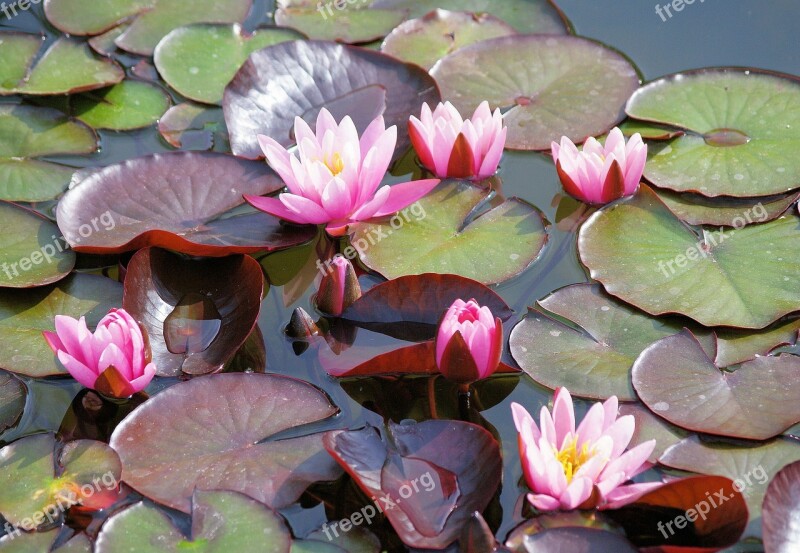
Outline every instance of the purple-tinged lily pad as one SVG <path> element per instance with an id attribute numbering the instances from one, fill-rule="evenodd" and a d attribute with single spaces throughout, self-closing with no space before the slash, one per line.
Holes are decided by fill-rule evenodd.
<path id="1" fill-rule="evenodd" d="M 693 431 L 746 439 L 763 440 L 777 436 L 800 420 L 800 356 L 785 354 L 757 358 L 739 365 L 733 372 L 723 371 L 714 364 L 691 332 L 686 330 L 680 333 L 660 340 L 643 351 L 634 364 L 632 370 L 633 385 L 642 401 L 656 414 L 678 426 Z"/>
<path id="2" fill-rule="evenodd" d="M 794 462 L 780 470 L 771 481 L 767 489 L 762 511 L 764 535 L 764 544 L 765 550 L 771 553 L 790 553 L 800 550 L 800 462 Z"/>
<path id="3" fill-rule="evenodd" d="M 167 111 L 159 121 L 158 129 L 162 137 L 173 147 L 188 150 L 211 150 L 223 152 L 230 152 L 229 140 L 222 108 L 204 106 L 190 102 L 186 102 L 174 106 Z"/>
<path id="4" fill-rule="evenodd" d="M 122 459 L 124 481 L 144 496 L 175 509 L 190 513 L 192 493 L 196 490 L 227 490 L 240 492 L 275 509 L 283 508 L 296 501 L 310 483 L 322 480 L 334 480 L 341 472 L 323 447 L 321 433 L 277 440 L 277 434 L 332 417 L 339 411 L 323 392 L 307 383 L 284 376 L 241 373 L 227 373 L 206 376 L 173 385 L 139 407 L 117 427 L 109 442 Z"/>
<path id="5" fill-rule="evenodd" d="M 192 497 L 192 517 L 191 534 L 187 537 L 178 529 L 166 514 L 154 507 L 140 502 L 114 515 L 105 522 L 98 537 L 95 549 L 96 553 L 116 553 L 122 551 L 135 551 L 139 553 L 176 553 L 189 550 L 199 553 L 208 552 L 235 551 L 239 553 L 290 553 L 292 540 L 290 532 L 282 518 L 262 504 L 242 494 L 230 491 L 203 491 L 197 490 Z"/>
<path id="6" fill-rule="evenodd" d="M 635 421 L 635 429 L 628 448 L 630 449 L 649 440 L 656 440 L 656 444 L 647 461 L 655 464 L 659 457 L 671 446 L 679 442 L 691 433 L 673 425 L 656 415 L 640 402 L 619 404 L 619 416 L 629 415 L 633 416 Z"/>
<path id="7" fill-rule="evenodd" d="M 798 332 L 800 328 L 800 318 L 791 316 L 785 320 L 777 322 L 762 330 L 756 331 L 751 331 L 740 329 L 716 329 L 717 339 L 716 355 L 713 362 L 719 367 L 726 367 L 746 362 L 769 353 L 780 346 L 793 345 L 797 342 Z"/>
<path id="8" fill-rule="evenodd" d="M 233 209 L 244 205 L 243 194 L 263 195 L 281 189 L 284 183 L 264 164 L 215 153 L 173 152 L 132 159 L 81 175 L 58 204 L 57 218 L 67 240 L 76 251 L 101 254 L 120 253 L 150 246 L 160 246 L 191 255 L 216 256 L 279 249 L 303 243 L 313 238 L 317 230 L 312 227 L 297 227 L 284 225 L 275 217 L 249 209 L 230 213 Z"/>
<path id="9" fill-rule="evenodd" d="M 487 284 L 495 284 L 509 279 L 523 271 L 538 259 L 548 239 L 547 229 L 549 225 L 537 208 L 518 198 L 511 198 L 488 210 L 489 190 L 466 181 L 447 180 L 410 207 L 388 220 L 371 223 L 358 223 L 351 226 L 351 241 L 364 264 L 390 279 L 402 276 L 428 273 L 455 274 Z"/>
<path id="10" fill-rule="evenodd" d="M 148 336 L 157 374 L 164 376 L 174 376 L 182 373 L 203 374 L 220 370 L 245 342 L 257 323 L 264 283 L 261 267 L 252 257 L 242 255 L 214 258 L 188 259 L 159 248 L 147 248 L 136 253 L 129 263 L 125 280 L 124 308 L 142 325 Z"/>
<path id="11" fill-rule="evenodd" d="M 92 275 L 75 273 L 53 285 L 23 290 L 5 290 L 0 293 L 0 366 L 9 371 L 33 377 L 67 374 L 42 336 L 42 331 L 55 331 L 54 320 L 55 315 L 65 315 L 77 318 L 85 316 L 88 327 L 94 328 L 101 318 L 113 307 L 120 307 L 122 303 L 122 285 L 108 278 Z"/>
<path id="12" fill-rule="evenodd" d="M 315 0 L 278 0 L 275 16 L 276 25 L 296 29 L 312 39 L 325 40 L 333 40 L 350 44 L 370 42 L 384 37 L 407 17 L 407 11 L 400 9 L 376 9 L 366 5 L 367 0 L 362 0 L 362 4 L 350 2 L 329 2 L 320 4 Z"/>
<path id="13" fill-rule="evenodd" d="M 682 135 L 662 144 L 652 145 L 644 176 L 657 186 L 683 192 L 695 192 L 708 196 L 726 196 L 749 197 L 783 193 L 800 187 L 800 161 L 795 154 L 800 138 L 800 79 L 794 76 L 753 69 L 735 68 L 709 68 L 667 76 L 643 86 L 629 100 L 626 109 L 629 116 L 640 120 L 663 124 L 685 131 Z"/>
<path id="14" fill-rule="evenodd" d="M 291 132 L 297 115 L 312 124 L 323 107 L 327 108 L 338 121 L 348 114 L 362 133 L 376 116 L 383 114 L 387 126 L 398 125 L 398 152 L 404 152 L 410 142 L 406 131 L 408 116 L 418 112 L 422 103 L 436 104 L 440 98 L 436 83 L 423 69 L 377 52 L 325 41 L 290 41 L 266 48 L 252 54 L 225 90 L 223 106 L 234 155 L 252 159 L 264 157 L 257 140 L 257 134 L 264 134 L 287 146 L 295 142 Z"/>
<path id="15" fill-rule="evenodd" d="M 579 231 L 578 248 L 581 260 L 589 268 L 591 277 L 601 282 L 609 293 L 652 314 L 679 313 L 686 315 L 706 326 L 729 326 L 747 328 L 763 328 L 784 315 L 800 309 L 800 249 L 793 247 L 800 235 L 797 216 L 785 215 L 771 222 L 734 229 L 692 228 L 677 218 L 648 186 L 641 186 L 636 195 L 605 207 L 593 214 Z M 629 232 L 638 228 L 647 231 Z"/>
<path id="16" fill-rule="evenodd" d="M 440 60 L 430 71 L 441 89 L 443 99 L 451 101 L 463 114 L 470 114 L 486 99 L 492 108 L 501 108 L 504 112 L 504 121 L 508 129 L 507 148 L 522 150 L 549 150 L 551 142 L 565 135 L 576 142 L 605 133 L 624 118 L 623 104 L 639 85 L 639 77 L 635 67 L 621 54 L 595 42 L 574 36 L 514 35 L 476 43 L 458 50 Z"/>
<path id="17" fill-rule="evenodd" d="M 326 434 L 324 440 L 325 446 L 368 496 L 376 498 L 400 538 L 409 547 L 442 549 L 457 540 L 463 527 L 475 511 L 483 511 L 496 491 L 502 473 L 499 445 L 485 429 L 471 423 L 445 420 L 429 420 L 420 423 L 396 425 L 390 421 L 386 437 L 370 426 L 357 431 L 333 431 Z"/>
<path id="18" fill-rule="evenodd" d="M 691 225 L 725 226 L 739 228 L 752 223 L 761 223 L 774 220 L 785 212 L 795 203 L 800 196 L 800 192 L 793 192 L 789 194 L 756 198 L 710 198 L 698 194 L 688 193 L 678 193 L 668 190 L 658 190 L 658 196 L 677 217 Z"/>

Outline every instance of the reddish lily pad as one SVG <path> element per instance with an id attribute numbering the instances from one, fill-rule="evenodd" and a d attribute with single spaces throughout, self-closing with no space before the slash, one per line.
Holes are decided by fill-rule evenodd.
<path id="1" fill-rule="evenodd" d="M 173 147 L 188 150 L 211 150 L 223 152 L 230 152 L 230 145 L 223 113 L 221 108 L 202 106 L 191 102 L 187 102 L 171 107 L 159 121 L 158 129 L 163 138 Z"/>
<path id="2" fill-rule="evenodd" d="M 129 263 L 125 281 L 124 308 L 141 324 L 148 335 L 153 359 L 159 375 L 174 376 L 182 373 L 203 374 L 220 370 L 245 342 L 257 323 L 264 284 L 260 265 L 252 257 L 239 255 L 216 259 L 187 259 L 159 248 L 147 248 L 136 253 Z"/>
<path id="3" fill-rule="evenodd" d="M 565 135 L 576 142 L 605 133 L 624 118 L 623 104 L 639 85 L 639 78 L 635 67 L 621 54 L 587 39 L 570 36 L 513 35 L 480 42 L 460 49 L 440 60 L 431 71 L 442 92 L 442 98 L 450 101 L 464 114 L 473 112 L 483 100 L 487 100 L 492 108 L 502 108 L 508 132 L 506 148 L 522 150 L 549 150 L 551 142 Z"/>
<path id="4" fill-rule="evenodd" d="M 227 490 L 240 492 L 275 509 L 283 508 L 296 501 L 311 482 L 335 479 L 341 472 L 324 449 L 320 433 L 278 440 L 274 438 L 277 434 L 331 417 L 339 411 L 321 391 L 307 383 L 283 376 L 241 373 L 227 373 L 207 376 L 176 384 L 163 391 L 139 407 L 118 426 L 109 443 L 119 453 L 123 466 L 123 480 L 144 496 L 175 509 L 190 513 L 192 493 L 196 490 Z"/>
<path id="5" fill-rule="evenodd" d="M 757 358 L 742 364 L 732 372 L 722 372 L 710 359 L 692 333 L 687 330 L 660 340 L 649 347 L 639 356 L 632 368 L 632 381 L 640 398 L 653 412 L 676 425 L 693 431 L 756 440 L 764 440 L 778 435 L 800 421 L 800 357 L 787 354 Z"/>
<path id="6" fill-rule="evenodd" d="M 780 470 L 771 481 L 767 489 L 763 507 L 764 546 L 766 551 L 777 553 L 789 553 L 800 549 L 800 462 L 794 462 Z"/>
<path id="7" fill-rule="evenodd" d="M 386 438 L 371 426 L 355 431 L 335 431 L 327 433 L 324 439 L 325 447 L 369 497 L 375 497 L 380 503 L 385 514 L 405 544 L 409 547 L 443 549 L 457 539 L 474 511 L 484 511 L 500 482 L 501 464 L 499 445 L 487 431 L 476 425 L 459 421 L 429 420 L 413 424 L 389 424 Z"/>
<path id="8" fill-rule="evenodd" d="M 0 366 L 10 371 L 32 377 L 41 377 L 66 373 L 43 338 L 42 331 L 55 331 L 54 320 L 55 315 L 65 315 L 77 318 L 85 316 L 88 327 L 93 328 L 112 307 L 119 307 L 122 303 L 122 284 L 104 277 L 78 273 L 71 275 L 54 285 L 28 290 L 4 290 L 0 295 Z"/>
<path id="9" fill-rule="evenodd" d="M 257 134 L 265 134 L 287 147 L 294 142 L 292 131 L 295 117 L 299 116 L 312 124 L 321 109 L 325 106 L 338 121 L 346 115 L 350 115 L 361 133 L 376 116 L 383 114 L 387 126 L 398 125 L 398 152 L 404 152 L 409 144 L 406 128 L 409 115 L 418 112 L 422 103 L 436 104 L 439 100 L 439 92 L 433 79 L 422 69 L 377 52 L 324 41 L 291 41 L 266 48 L 252 54 L 225 90 L 223 106 L 234 155 L 253 159 L 264 157 L 257 140 Z"/>
<path id="10" fill-rule="evenodd" d="M 91 440 L 78 440 L 67 443 L 59 450 L 53 434 L 35 434 L 16 441 L 0 449 L 0 512 L 12 525 L 29 531 L 46 524 L 61 520 L 64 511 L 73 505 L 80 504 L 88 508 L 105 508 L 116 500 L 120 478 L 120 461 L 114 450 L 104 443 Z"/>
<path id="11" fill-rule="evenodd" d="M 692 225 L 701 225 L 724 226 L 740 228 L 748 224 L 765 222 L 773 220 L 781 215 L 795 203 L 800 196 L 798 192 L 782 195 L 757 198 L 709 198 L 701 195 L 689 193 L 678 193 L 667 190 L 659 190 L 658 195 L 668 208 L 679 218 Z"/>
<path id="12" fill-rule="evenodd" d="M 96 58 L 87 45 L 68 38 L 61 38 L 46 47 L 42 36 L 15 32 L 0 32 L 0 96 L 13 94 L 42 95 L 68 94 L 105 87 L 122 81 L 125 73 L 118 64 L 109 60 Z"/>
<path id="13" fill-rule="evenodd" d="M 127 80 L 108 89 L 83 94 L 72 99 L 71 108 L 76 118 L 94 128 L 124 131 L 146 127 L 156 123 L 169 107 L 172 102 L 162 87 L 140 81 Z"/>
<path id="14" fill-rule="evenodd" d="M 82 123 L 73 121 L 57 110 L 23 105 L 0 105 L 0 199 L 33 202 L 53 199 L 64 191 L 68 185 L 74 169 L 61 164 L 39 159 L 46 156 L 64 154 L 90 154 L 98 148 L 97 137 L 91 129 Z"/>
<path id="15" fill-rule="evenodd" d="M 98 537 L 95 549 L 96 553 L 115 553 L 121 551 L 134 551 L 141 553 L 181 552 L 189 550 L 197 552 L 234 551 L 241 553 L 289 553 L 292 541 L 290 532 L 282 518 L 259 502 L 239 493 L 228 491 L 203 491 L 197 490 L 192 499 L 192 523 L 190 537 L 185 537 L 165 513 L 144 503 L 138 503 L 114 515 L 105 522 Z"/>
<path id="16" fill-rule="evenodd" d="M 101 254 L 120 253 L 149 246 L 160 246 L 192 255 L 215 256 L 273 250 L 300 244 L 314 237 L 316 230 L 312 227 L 293 227 L 282 225 L 277 218 L 252 210 L 229 212 L 244 204 L 243 194 L 266 194 L 282 189 L 283 182 L 263 163 L 237 159 L 223 154 L 192 152 L 172 152 L 133 159 L 80 175 L 72 188 L 60 201 L 57 210 L 59 225 L 69 243 L 76 251 Z"/>
<path id="17" fill-rule="evenodd" d="M 27 386 L 19 379 L 13 375 L 4 371 L 0 371 L 0 433 L 16 425 L 19 421 L 25 407 L 28 391 Z"/>
<path id="18" fill-rule="evenodd" d="M 352 44 L 368 42 L 382 38 L 405 19 L 407 15 L 407 10 L 370 8 L 367 4 L 370 0 L 360 0 L 361 3 L 345 2 L 329 2 L 321 4 L 314 0 L 278 0 L 275 21 L 277 25 L 296 29 L 312 39 L 331 40 Z"/>

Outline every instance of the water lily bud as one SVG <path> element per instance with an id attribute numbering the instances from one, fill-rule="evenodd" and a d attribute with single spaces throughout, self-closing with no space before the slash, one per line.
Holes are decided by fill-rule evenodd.
<path id="1" fill-rule="evenodd" d="M 321 280 L 316 300 L 318 308 L 325 313 L 334 316 L 338 316 L 362 295 L 360 285 L 352 263 L 342 255 L 336 255 L 328 264 L 328 271 Z"/>
<path id="2" fill-rule="evenodd" d="M 304 338 L 321 335 L 321 331 L 311 316 L 302 308 L 298 307 L 293 312 L 290 321 L 285 330 L 286 334 L 292 338 Z"/>
<path id="3" fill-rule="evenodd" d="M 487 306 L 482 307 L 473 299 L 466 302 L 458 298 L 446 312 L 440 323 L 435 345 L 437 366 L 443 375 L 449 379 L 460 384 L 468 384 L 487 377 L 494 373 L 499 365 L 503 347 L 503 330 L 501 320 L 493 315 Z"/>

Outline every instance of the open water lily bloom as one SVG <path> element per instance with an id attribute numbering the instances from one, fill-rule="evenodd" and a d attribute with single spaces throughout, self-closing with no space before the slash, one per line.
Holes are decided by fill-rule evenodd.
<path id="1" fill-rule="evenodd" d="M 613 128 L 603 146 L 594 138 L 588 138 L 581 151 L 568 137 L 562 137 L 560 144 L 552 141 L 551 150 L 561 183 L 568 194 L 584 202 L 594 204 L 604 204 L 636 192 L 642 177 L 647 158 L 647 147 L 643 142 L 639 133 L 634 134 L 626 144 L 624 136 L 619 128 Z"/>
<path id="2" fill-rule="evenodd" d="M 414 181 L 379 188 L 391 162 L 397 139 L 397 127 L 385 128 L 383 117 L 376 118 L 360 137 L 352 119 L 347 115 L 338 125 L 330 113 L 324 108 L 319 113 L 314 132 L 302 118 L 296 117 L 294 129 L 297 143 L 297 155 L 291 153 L 272 138 L 260 135 L 258 139 L 269 164 L 283 180 L 290 192 L 280 194 L 277 198 L 245 195 L 245 200 L 258 209 L 297 224 L 325 225 L 330 235 L 339 236 L 344 234 L 348 224 L 394 214 L 420 199 L 438 184 L 438 179 Z"/>
<path id="3" fill-rule="evenodd" d="M 650 440 L 626 451 L 634 432 L 635 423 L 632 415 L 617 417 L 618 401 L 614 395 L 604 402 L 593 405 L 577 428 L 572 398 L 565 388 L 556 389 L 552 413 L 542 406 L 539 427 L 523 406 L 516 403 L 511 405 L 514 422 L 519 435 L 518 441 L 524 477 L 531 492 L 527 497 L 534 507 L 542 511 L 600 508 L 616 508 L 634 501 L 662 483 L 625 484 L 633 477 L 651 467 L 647 460 L 655 445 L 655 440 Z"/>
<path id="4" fill-rule="evenodd" d="M 94 334 L 89 330 L 84 317 L 78 319 L 61 315 L 55 317 L 56 332 L 44 331 L 44 338 L 71 376 L 84 386 L 109 396 L 121 398 L 128 397 L 146 388 L 156 373 L 156 367 L 150 360 L 150 352 L 138 323 L 123 309 L 112 309 L 98 324 Z"/>

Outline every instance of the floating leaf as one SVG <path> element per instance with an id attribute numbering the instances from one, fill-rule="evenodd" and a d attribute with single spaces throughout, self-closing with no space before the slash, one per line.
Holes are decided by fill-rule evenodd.
<path id="1" fill-rule="evenodd" d="M 429 70 L 438 60 L 462 47 L 484 40 L 516 34 L 514 28 L 502 20 L 487 13 L 455 12 L 437 9 L 420 18 L 407 21 L 396 27 L 386 38 L 381 47 L 381 51 L 410 63 L 414 63 Z"/>
<path id="2" fill-rule="evenodd" d="M 63 512 L 74 504 L 81 504 L 89 507 L 100 508 L 110 505 L 117 495 L 121 466 L 117 454 L 104 443 L 91 440 L 78 440 L 67 443 L 60 451 L 56 451 L 57 442 L 52 434 L 34 434 L 20 439 L 0 449 L 0 513 L 14 526 L 30 531 L 46 523 L 51 524 L 60 520 Z"/>
<path id="3" fill-rule="evenodd" d="M 53 283 L 62 279 L 71 271 L 75 264 L 75 254 L 68 250 L 56 226 L 49 220 L 35 212 L 11 203 L 0 201 L 0 287 L 15 288 L 29 288 Z"/>
<path id="4" fill-rule="evenodd" d="M 547 222 L 535 207 L 518 198 L 511 198 L 477 217 L 473 217 L 477 208 L 485 206 L 489 191 L 466 181 L 448 180 L 444 182 L 415 204 L 387 221 L 374 223 L 358 223 L 351 226 L 351 241 L 365 265 L 391 279 L 402 276 L 433 272 L 455 274 L 487 284 L 502 282 L 522 272 L 537 259 L 547 241 Z"/>
<path id="5" fill-rule="evenodd" d="M 652 147 L 649 161 L 645 169 L 645 177 L 658 186 L 675 190 L 696 192 L 708 196 L 762 196 L 786 192 L 800 187 L 800 161 L 795 154 L 800 144 L 800 82 L 797 77 L 759 70 L 736 68 L 711 68 L 677 74 L 662 78 L 643 86 L 628 100 L 627 113 L 637 119 L 669 125 L 687 132 L 659 147 Z"/>
<path id="6" fill-rule="evenodd" d="M 693 229 L 675 217 L 648 187 L 641 186 L 637 195 L 599 210 L 580 228 L 578 246 L 581 260 L 590 270 L 591 277 L 602 282 L 608 292 L 652 314 L 682 313 L 707 326 L 731 326 L 749 328 L 762 328 L 786 314 L 800 309 L 800 288 L 797 283 L 800 272 L 800 251 L 792 245 L 800 236 L 797 216 L 783 216 L 771 222 L 726 231 L 718 230 Z M 629 232 L 635 228 L 646 228 L 647 232 Z"/>
<path id="7" fill-rule="evenodd" d="M 111 60 L 95 58 L 87 45 L 68 38 L 62 38 L 45 47 L 42 36 L 30 34 L 2 31 L 0 37 L 0 96 L 13 94 L 42 95 L 68 94 L 101 88 L 120 82 L 124 77 L 124 72 L 120 66 Z M 43 47 L 47 50 L 43 53 L 39 52 Z"/>
<path id="8" fill-rule="evenodd" d="M 741 228 L 748 224 L 767 222 L 780 216 L 800 197 L 800 193 L 795 192 L 791 194 L 758 198 L 709 198 L 701 195 L 689 193 L 677 193 L 667 190 L 658 190 L 658 196 L 675 215 L 684 221 L 692 225 L 728 226 L 737 228 Z"/>
<path id="9" fill-rule="evenodd" d="M 201 106 L 202 105 L 187 102 L 171 107 L 159 121 L 158 129 L 163 138 L 171 145 L 176 148 L 190 150 L 210 150 L 226 152 L 231 151 L 223 113 L 221 108 Z"/>
<path id="10" fill-rule="evenodd" d="M 656 444 L 647 461 L 655 464 L 659 457 L 665 452 L 667 448 L 679 442 L 690 433 L 671 424 L 654 414 L 642 404 L 637 402 L 619 404 L 619 416 L 630 415 L 634 417 L 635 427 L 628 449 L 631 449 L 640 444 L 650 440 L 655 440 Z"/>
<path id="11" fill-rule="evenodd" d="M 337 120 L 350 115 L 359 131 L 363 132 L 374 117 L 383 114 L 387 126 L 398 125 L 398 152 L 404 152 L 409 144 L 406 128 L 409 115 L 418 112 L 422 103 L 437 104 L 440 98 L 434 80 L 419 67 L 401 62 L 389 56 L 363 49 L 322 41 L 290 41 L 252 53 L 225 91 L 223 106 L 234 155 L 255 159 L 264 156 L 257 142 L 257 134 L 265 134 L 287 147 L 294 142 L 293 132 L 294 118 L 298 116 L 313 124 L 320 110 L 325 106 Z"/>
<path id="12" fill-rule="evenodd" d="M 164 37 L 155 49 L 154 58 L 157 69 L 163 78 L 172 88 L 189 99 L 211 104 L 221 103 L 225 87 L 232 79 L 251 53 L 266 47 L 282 42 L 301 38 L 298 34 L 287 29 L 269 28 L 258 29 L 251 33 L 244 32 L 238 24 L 230 25 L 215 25 L 205 24 L 177 28 Z"/>
<path id="13" fill-rule="evenodd" d="M 474 511 L 483 511 L 496 491 L 502 473 L 499 445 L 487 431 L 476 425 L 459 421 L 429 420 L 414 424 L 389 424 L 387 437 L 383 437 L 375 428 L 368 426 L 361 430 L 328 432 L 324 439 L 325 446 L 368 496 L 376 498 L 390 522 L 405 544 L 410 547 L 442 549 L 456 540 Z"/>
<path id="14" fill-rule="evenodd" d="M 214 256 L 272 250 L 296 245 L 311 240 L 317 231 L 312 227 L 294 227 L 282 225 L 277 218 L 249 209 L 233 213 L 229 211 L 244 204 L 243 194 L 266 194 L 282 189 L 283 183 L 265 164 L 213 153 L 175 152 L 137 158 L 108 166 L 99 170 L 83 174 L 58 204 L 57 218 L 67 240 L 76 251 L 101 254 L 120 253 L 149 246 L 158 246 L 193 255 Z"/>
<path id="15" fill-rule="evenodd" d="M 108 278 L 84 274 L 73 274 L 54 285 L 27 290 L 0 290 L 0 366 L 7 370 L 33 377 L 41 377 L 66 373 L 43 338 L 42 331 L 55 331 L 54 317 L 59 314 L 78 318 L 85 315 L 88 327 L 93 328 L 112 307 L 120 307 L 122 303 L 122 285 Z"/>
<path id="16" fill-rule="evenodd" d="M 142 325 L 148 336 L 157 373 L 162 376 L 176 376 L 183 372 L 191 374 L 204 374 L 221 369 L 244 343 L 257 323 L 263 289 L 263 277 L 260 266 L 252 257 L 239 255 L 215 259 L 187 259 L 159 248 L 147 248 L 136 253 L 129 263 L 125 281 L 124 308 Z"/>
<path id="17" fill-rule="evenodd" d="M 779 346 L 795 344 L 800 326 L 800 318 L 790 318 L 785 321 L 776 323 L 760 331 L 750 331 L 738 329 L 717 329 L 717 349 L 714 363 L 719 367 L 726 367 L 748 361 L 762 355 L 766 355 Z"/>
<path id="18" fill-rule="evenodd" d="M 277 440 L 273 436 L 299 426 L 329 418 L 338 412 L 324 393 L 304 382 L 283 376 L 241 373 L 227 373 L 207 376 L 176 384 L 161 392 L 139 407 L 117 427 L 109 443 L 119 453 L 123 466 L 123 480 L 144 496 L 175 509 L 189 513 L 193 490 L 227 490 L 241 492 L 275 509 L 283 508 L 296 501 L 311 482 L 336 479 L 339 469 L 323 448 L 320 433 Z"/>
<path id="19" fill-rule="evenodd" d="M 639 550 L 621 534 L 595 528 L 575 527 L 561 527 L 549 528 L 530 536 L 526 536 L 518 548 L 513 549 L 512 553 L 567 553 L 607 553 L 611 551 L 618 553 L 635 553 Z"/>
<path id="20" fill-rule="evenodd" d="M 64 154 L 88 154 L 97 150 L 97 139 L 93 131 L 81 123 L 72 121 L 62 113 L 53 109 L 20 105 L 0 105 L 0 198 L 5 200 L 34 202 L 53 199 L 65 190 L 75 169 L 63 165 L 39 159 L 46 156 Z"/>
<path id="21" fill-rule="evenodd" d="M 44 0 L 44 7 L 45 14 L 49 22 L 65 33 L 76 35 L 97 35 L 113 28 L 123 21 L 152 8 L 159 0 L 105 0 L 99 3 L 92 0 Z"/>
<path id="22" fill-rule="evenodd" d="M 83 94 L 74 98 L 71 105 L 74 113 L 77 118 L 93 128 L 123 131 L 146 127 L 156 123 L 170 106 L 170 97 L 158 86 L 139 81 L 126 80 L 119 84 L 101 91 Z"/>
<path id="23" fill-rule="evenodd" d="M 312 0 L 277 0 L 278 8 L 275 13 L 275 21 L 277 25 L 293 28 L 313 39 L 330 40 L 354 44 L 368 42 L 382 38 L 405 19 L 407 14 L 406 10 L 379 9 L 357 4 L 353 5 L 353 0 L 349 2 L 329 2 L 320 4 Z"/>
<path id="24" fill-rule="evenodd" d="M 463 114 L 470 114 L 486 99 L 492 108 L 502 108 L 508 132 L 506 148 L 522 150 L 549 150 L 551 142 L 565 135 L 576 142 L 605 133 L 624 118 L 623 105 L 640 81 L 636 70 L 626 58 L 604 46 L 586 39 L 572 36 L 547 36 L 514 35 L 480 42 L 460 49 L 439 61 L 431 72 L 441 90 L 443 99 L 451 101 Z"/>
<path id="25" fill-rule="evenodd" d="M 281 517 L 260 503 L 244 495 L 229 491 L 203 491 L 197 490 L 192 499 L 192 518 L 191 535 L 187 538 L 173 523 L 168 516 L 154 507 L 140 502 L 114 515 L 105 522 L 98 537 L 95 549 L 96 553 L 115 553 L 121 551 L 134 551 L 141 553 L 181 552 L 189 550 L 197 552 L 234 551 L 241 553 L 289 553 L 292 539 L 289 531 Z"/>
<path id="26" fill-rule="evenodd" d="M 19 421 L 25 407 L 28 391 L 26 385 L 12 374 L 0 370 L 0 433 L 16 425 Z"/>
<path id="27" fill-rule="evenodd" d="M 771 481 L 767 489 L 763 507 L 763 514 L 764 544 L 765 550 L 775 553 L 790 553 L 800 548 L 800 462 L 794 462 L 780 470 Z"/>
<path id="28" fill-rule="evenodd" d="M 66 526 L 43 532 L 37 532 L 25 533 L 18 529 L 15 531 L 0 538 L 0 551 L 12 553 L 92 553 L 92 545 L 85 533 L 77 534 L 68 541 L 59 547 L 54 546 L 63 540 L 61 536 L 72 532 Z"/>
<path id="29" fill-rule="evenodd" d="M 94 51 L 103 56 L 110 57 L 114 55 L 117 51 L 116 39 L 120 37 L 125 32 L 129 26 L 128 24 L 121 24 L 100 35 L 95 36 L 88 40 L 88 44 Z"/>

